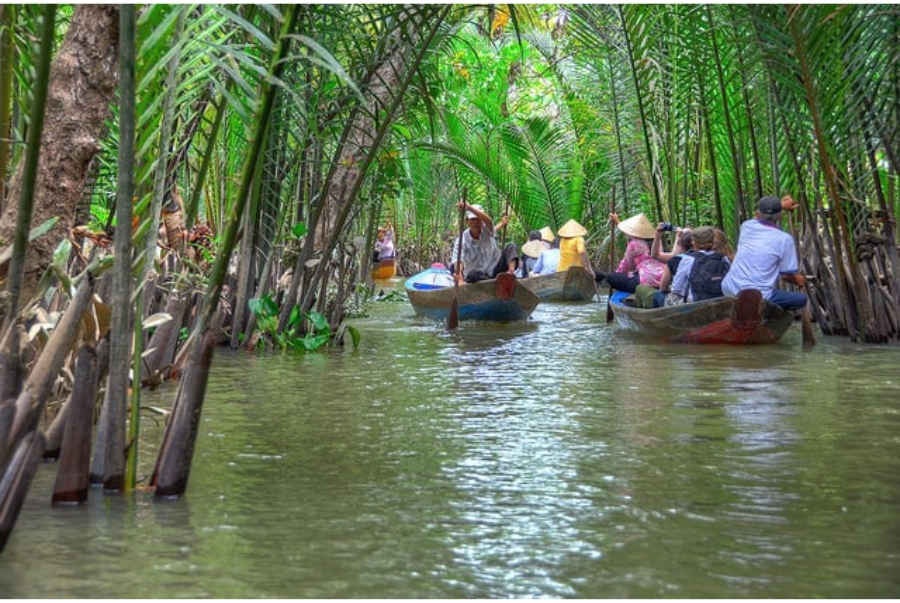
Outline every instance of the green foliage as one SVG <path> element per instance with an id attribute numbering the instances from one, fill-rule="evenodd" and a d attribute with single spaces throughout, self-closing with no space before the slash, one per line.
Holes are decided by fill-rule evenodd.
<path id="1" fill-rule="evenodd" d="M 274 347 L 282 350 L 315 351 L 326 345 L 331 337 L 331 329 L 325 316 L 318 312 L 312 311 L 302 314 L 297 306 L 293 306 L 288 322 L 288 327 L 281 333 L 278 328 L 279 307 L 270 295 L 266 295 L 261 298 L 253 298 L 248 301 L 248 307 L 256 317 L 258 329 L 266 340 Z M 310 326 L 309 333 L 304 334 L 304 321 Z"/>
<path id="2" fill-rule="evenodd" d="M 346 332 L 350 334 L 354 349 L 357 349 L 361 340 L 361 335 L 358 329 L 351 325 L 346 326 Z"/>

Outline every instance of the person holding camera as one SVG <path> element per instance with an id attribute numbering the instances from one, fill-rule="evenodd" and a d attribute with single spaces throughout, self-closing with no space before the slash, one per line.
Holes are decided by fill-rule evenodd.
<path id="1" fill-rule="evenodd" d="M 674 300 L 675 296 L 670 295 L 671 285 L 683 255 L 691 251 L 692 247 L 692 228 L 683 227 L 674 228 L 670 222 L 660 222 L 657 227 L 654 239 L 651 248 L 651 257 L 665 264 L 657 292 L 653 294 L 653 307 L 664 307 L 667 299 Z M 662 236 L 664 232 L 676 232 L 675 242 L 670 252 L 663 251 Z"/>
<path id="2" fill-rule="evenodd" d="M 691 250 L 690 236 L 691 228 L 685 227 L 676 227 L 668 222 L 660 222 L 657 226 L 651 248 L 651 256 L 655 259 L 661 262 L 666 263 L 684 253 Z M 663 250 L 663 234 L 666 232 L 674 232 L 675 236 L 675 240 L 671 251 L 667 252 Z"/>

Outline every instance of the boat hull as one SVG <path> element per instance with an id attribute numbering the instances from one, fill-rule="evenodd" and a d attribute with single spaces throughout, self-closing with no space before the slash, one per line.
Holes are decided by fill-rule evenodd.
<path id="1" fill-rule="evenodd" d="M 742 291 L 737 297 L 723 297 L 671 307 L 648 309 L 631 307 L 623 303 L 628 294 L 616 291 L 610 298 L 609 303 L 618 324 L 623 328 L 655 341 L 669 343 L 726 344 L 753 344 L 774 343 L 780 340 L 793 321 L 793 314 L 766 300 L 755 290 Z"/>
<path id="2" fill-rule="evenodd" d="M 373 280 L 387 280 L 393 278 L 396 273 L 396 265 L 394 257 L 389 259 L 381 260 L 373 264 L 372 271 L 372 276 Z"/>
<path id="3" fill-rule="evenodd" d="M 596 282 L 582 267 L 570 267 L 566 272 L 556 272 L 538 276 L 534 276 L 520 280 L 521 284 L 537 295 L 542 302 L 588 302 L 593 300 L 596 294 Z"/>
<path id="4" fill-rule="evenodd" d="M 452 285 L 452 278 L 447 270 L 431 268 L 408 279 L 404 285 L 409 300 L 416 314 L 434 321 L 446 321 L 455 295 L 458 300 L 458 316 L 460 321 L 475 320 L 479 321 L 510 322 L 527 320 L 541 300 L 536 295 L 523 286 L 514 276 L 504 274 L 495 279 L 459 285 L 458 290 Z"/>

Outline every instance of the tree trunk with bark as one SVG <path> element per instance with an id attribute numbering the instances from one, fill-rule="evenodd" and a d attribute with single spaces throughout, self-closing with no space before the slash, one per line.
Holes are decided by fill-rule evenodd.
<path id="1" fill-rule="evenodd" d="M 75 224 L 76 211 L 82 196 L 91 162 L 100 149 L 99 140 L 105 132 L 118 81 L 118 5 L 80 4 L 75 6 L 73 17 L 65 39 L 51 66 L 49 94 L 42 139 L 41 154 L 35 188 L 35 206 L 32 224 L 38 225 L 55 216 L 60 219 L 51 231 L 31 243 L 26 261 L 22 300 L 29 298 L 43 273 L 52 262 L 53 251 Z M 12 244 L 17 223 L 19 191 L 22 183 L 21 165 L 10 181 L 5 211 L 0 219 L 0 248 Z M 7 266 L 0 266 L 0 279 L 6 274 Z"/>

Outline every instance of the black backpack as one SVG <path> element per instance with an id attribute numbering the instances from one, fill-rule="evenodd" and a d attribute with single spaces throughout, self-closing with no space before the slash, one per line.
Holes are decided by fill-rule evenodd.
<path id="1" fill-rule="evenodd" d="M 694 302 L 723 296 L 721 284 L 730 267 L 730 262 L 722 253 L 716 252 L 709 254 L 698 252 L 689 253 L 694 259 L 688 279 L 688 283 Z"/>

